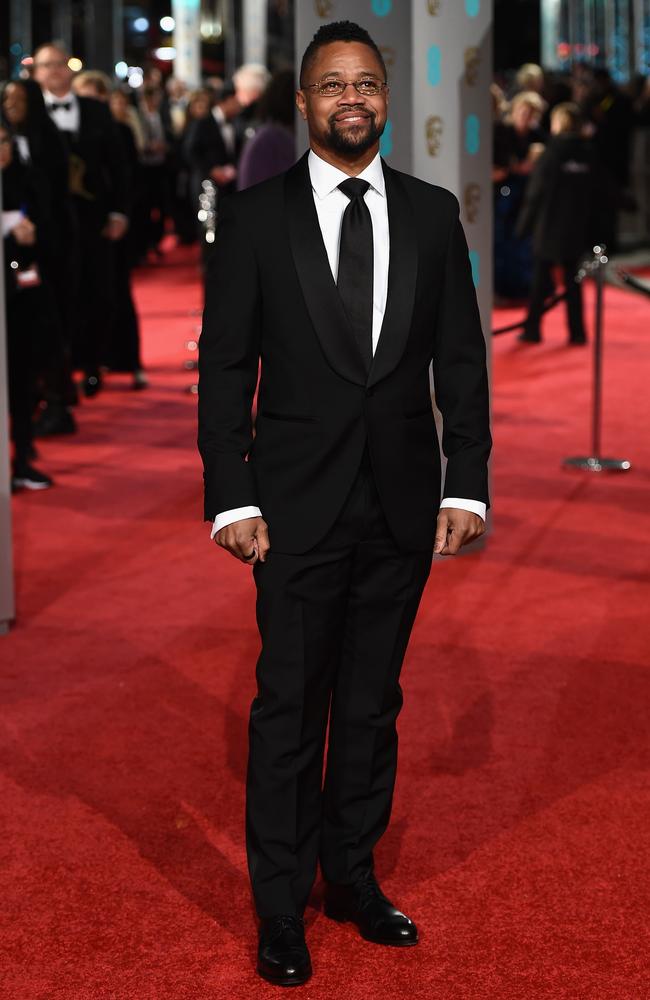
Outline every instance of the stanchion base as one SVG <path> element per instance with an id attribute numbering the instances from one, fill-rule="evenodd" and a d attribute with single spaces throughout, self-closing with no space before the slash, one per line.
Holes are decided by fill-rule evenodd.
<path id="1" fill-rule="evenodd" d="M 568 467 L 581 469 L 592 472 L 627 471 L 631 468 L 631 461 L 608 458 L 592 457 L 576 457 L 568 458 L 563 461 L 563 465 Z"/>

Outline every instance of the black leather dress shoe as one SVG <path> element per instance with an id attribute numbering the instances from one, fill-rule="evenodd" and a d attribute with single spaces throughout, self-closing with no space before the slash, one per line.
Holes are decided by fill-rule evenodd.
<path id="1" fill-rule="evenodd" d="M 34 435 L 39 438 L 57 435 L 70 435 L 76 433 L 77 429 L 75 420 L 69 409 L 61 404 L 50 403 L 42 408 L 34 424 Z"/>
<path id="2" fill-rule="evenodd" d="M 415 924 L 392 904 L 382 892 L 372 872 L 368 872 L 352 886 L 327 885 L 325 896 L 325 915 L 339 922 L 352 921 L 357 925 L 363 938 L 379 944 L 404 947 L 418 944 L 418 933 Z"/>
<path id="3" fill-rule="evenodd" d="M 303 919 L 297 917 L 280 915 L 262 920 L 260 931 L 257 972 L 266 980 L 276 985 L 287 986 L 301 985 L 309 979 L 312 973 L 310 955 L 306 944 Z"/>

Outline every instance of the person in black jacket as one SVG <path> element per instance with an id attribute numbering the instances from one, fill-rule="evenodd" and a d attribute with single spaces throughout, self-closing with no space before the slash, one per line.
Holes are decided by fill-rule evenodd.
<path id="1" fill-rule="evenodd" d="M 384 896 L 374 873 L 373 850 L 388 825 L 397 763 L 396 721 L 403 701 L 398 676 L 434 551 L 447 556 L 482 534 L 488 499 L 489 412 L 485 347 L 458 200 L 448 191 L 392 169 L 380 158 L 379 141 L 387 119 L 386 68 L 380 51 L 365 30 L 347 21 L 322 26 L 304 55 L 296 104 L 309 129 L 310 150 L 287 172 L 226 198 L 219 216 L 200 343 L 199 445 L 204 464 L 205 514 L 218 545 L 254 570 L 262 648 L 257 667 L 258 690 L 250 714 L 247 790 L 247 846 L 250 877 L 261 926 L 257 971 L 276 984 L 304 983 L 312 972 L 302 919 L 319 860 L 326 883 L 326 916 L 354 922 L 363 936 L 382 945 L 413 946 L 419 938 L 415 924 Z M 443 447 L 448 459 L 442 502 L 442 475 L 428 378 L 431 363 L 444 424 Z M 255 437 L 250 415 L 261 364 Z M 323 788 L 323 758 L 329 717 L 329 748 Z"/>
<path id="2" fill-rule="evenodd" d="M 48 43 L 34 52 L 34 77 L 42 87 L 48 113 L 68 145 L 70 160 L 70 191 L 78 226 L 79 238 L 76 271 L 78 282 L 76 319 L 73 342 L 73 362 L 85 372 L 84 390 L 87 396 L 94 396 L 101 388 L 100 366 L 105 360 L 111 324 L 113 259 L 112 243 L 124 236 L 127 226 L 127 169 L 122 142 L 106 104 L 91 98 L 75 96 L 71 88 L 73 74 L 68 65 L 68 55 L 58 44 Z"/>
<path id="3" fill-rule="evenodd" d="M 48 279 L 56 301 L 58 334 L 57 343 L 52 342 L 49 354 L 50 370 L 46 373 L 44 384 L 50 419 L 57 412 L 59 428 L 71 433 L 77 428 L 69 406 L 77 402 L 77 393 L 72 380 L 69 333 L 74 322 L 76 305 L 75 249 L 79 240 L 69 190 L 69 155 L 65 142 L 47 112 L 40 86 L 30 78 L 6 82 L 2 92 L 2 112 L 12 132 L 16 158 L 29 167 L 38 185 L 42 200 L 48 204 L 48 214 L 52 219 L 51 250 L 46 260 L 41 253 L 40 265 L 44 275 Z"/>
<path id="4" fill-rule="evenodd" d="M 200 181 L 208 179 L 213 181 L 221 194 L 232 193 L 236 188 L 236 166 L 241 150 L 241 139 L 236 130 L 234 123 L 240 109 L 233 87 L 227 84 L 208 116 L 195 119 L 190 125 L 185 141 L 185 155 L 192 165 L 195 176 L 195 188 L 200 190 Z"/>
<path id="5" fill-rule="evenodd" d="M 528 313 L 523 333 L 517 339 L 529 343 L 539 343 L 541 339 L 541 321 L 549 288 L 553 288 L 552 272 L 554 264 L 562 266 L 566 298 L 570 344 L 585 344 L 586 338 L 583 317 L 581 285 L 575 280 L 580 258 L 599 237 L 598 219 L 606 194 L 601 181 L 594 146 L 580 134 L 581 116 L 578 106 L 568 102 L 555 106 L 551 116 L 551 139 L 532 173 L 517 224 L 519 236 L 532 234 L 534 261 L 533 279 Z"/>
<path id="6" fill-rule="evenodd" d="M 111 331 L 105 360 L 112 371 L 125 371 L 133 374 L 133 389 L 144 389 L 148 384 L 141 362 L 139 322 L 131 290 L 131 271 L 136 261 L 137 251 L 134 242 L 134 230 L 131 224 L 123 237 L 113 243 L 113 306 Z M 130 219 L 134 213 L 133 207 L 142 183 L 135 136 L 128 110 L 128 98 L 119 88 L 112 93 L 111 81 L 104 72 L 93 70 L 80 73 L 74 80 L 74 90 L 77 95 L 108 103 L 123 146 L 127 168 L 128 210 Z"/>
<path id="7" fill-rule="evenodd" d="M 32 417 L 37 397 L 37 378 L 43 367 L 47 350 L 48 316 L 53 306 L 46 264 L 51 254 L 48 238 L 52 232 L 47 200 L 42 198 L 40 187 L 31 168 L 16 157 L 11 134 L 3 122 L 0 126 L 0 168 L 2 172 L 3 206 L 2 218 L 4 245 L 9 405 L 14 452 L 12 475 L 12 489 L 44 490 L 52 485 L 51 478 L 32 465 L 33 435 Z"/>

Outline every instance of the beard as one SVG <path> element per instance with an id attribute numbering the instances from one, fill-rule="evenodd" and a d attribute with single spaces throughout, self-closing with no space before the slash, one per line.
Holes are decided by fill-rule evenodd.
<path id="1" fill-rule="evenodd" d="M 361 154 L 365 152 L 378 142 L 384 130 L 384 123 L 379 128 L 375 114 L 370 114 L 366 121 L 361 124 L 351 127 L 339 128 L 335 118 L 330 119 L 327 137 L 327 145 L 336 152 L 345 154 L 350 153 Z"/>

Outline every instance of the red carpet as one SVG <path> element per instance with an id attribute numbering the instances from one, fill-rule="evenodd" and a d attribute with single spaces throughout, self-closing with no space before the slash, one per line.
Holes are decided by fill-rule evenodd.
<path id="1" fill-rule="evenodd" d="M 649 307 L 643 298 L 607 288 L 605 451 L 634 462 L 626 477 L 599 478 L 561 471 L 560 460 L 588 449 L 589 351 L 564 349 L 560 315 L 550 318 L 542 347 L 517 347 L 511 335 L 497 338 L 494 365 L 494 530 L 485 550 L 434 567 L 405 667 L 400 769 L 393 822 L 378 852 L 377 867 L 386 889 L 421 926 L 421 945 L 403 952 L 379 949 L 310 908 L 308 920 L 315 976 L 299 993 L 312 1000 L 414 998 L 453 1000 L 644 1000 L 649 996 L 650 850 L 650 580 Z M 242 848 L 246 722 L 257 649 L 250 572 L 211 546 L 201 520 L 199 460 L 195 450 L 195 398 L 182 391 L 192 378 L 182 368 L 201 296 L 187 255 L 176 251 L 137 280 L 151 390 L 131 394 L 126 377 L 109 377 L 107 391 L 81 408 L 78 439 L 42 443 L 40 465 L 57 479 L 55 490 L 14 497 L 18 624 L 0 643 L 2 662 L 1 998 L 8 1000 L 236 1000 L 280 995 L 254 975 L 255 936 Z"/>

